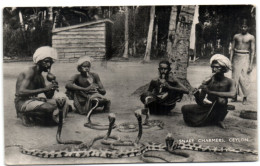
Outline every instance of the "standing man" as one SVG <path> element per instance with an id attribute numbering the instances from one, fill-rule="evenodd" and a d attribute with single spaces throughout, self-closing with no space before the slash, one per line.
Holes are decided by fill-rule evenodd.
<path id="1" fill-rule="evenodd" d="M 53 98 L 55 92 L 58 88 L 58 83 L 54 81 L 54 82 L 46 86 L 44 78 L 42 74 L 44 72 L 49 72 L 54 61 L 57 57 L 57 53 L 55 49 L 49 46 L 45 46 L 37 49 L 33 55 L 33 59 L 34 65 L 30 67 L 27 71 L 20 73 L 17 79 L 16 85 L 15 104 L 17 116 L 22 119 L 23 125 L 30 126 L 37 122 L 38 123 L 48 124 L 53 123 L 58 123 L 58 111 L 55 100 L 51 98 Z M 47 97 L 38 97 L 39 94 L 43 94 Z M 65 110 L 67 107 L 64 106 L 63 109 Z"/>
<path id="2" fill-rule="evenodd" d="M 149 86 L 148 91 L 142 94 L 140 100 L 141 98 L 142 103 L 144 103 L 146 107 L 148 107 L 151 114 L 166 114 L 170 113 L 173 108 L 175 107 L 176 103 L 176 102 L 181 100 L 184 93 L 188 95 L 189 92 L 183 84 L 175 77 L 171 71 L 171 69 L 169 61 L 165 60 L 159 63 L 159 77 L 151 81 Z"/>
<path id="3" fill-rule="evenodd" d="M 247 103 L 247 97 L 249 93 L 249 88 L 250 84 L 249 79 L 249 74 L 251 73 L 253 66 L 253 61 L 255 54 L 255 37 L 249 33 L 248 32 L 248 22 L 245 18 L 242 22 L 241 29 L 241 33 L 237 34 L 233 37 L 231 52 L 230 56 L 230 60 L 232 63 L 233 70 L 232 73 L 232 78 L 234 79 L 236 88 L 236 97 L 232 100 L 233 102 L 237 101 L 237 95 L 239 95 L 243 97 L 243 99 L 242 103 L 245 104 Z"/>

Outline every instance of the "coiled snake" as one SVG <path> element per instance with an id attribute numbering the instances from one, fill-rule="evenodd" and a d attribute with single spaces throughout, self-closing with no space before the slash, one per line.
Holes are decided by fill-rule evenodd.
<path id="1" fill-rule="evenodd" d="M 115 114 L 109 114 L 109 124 L 108 131 L 106 136 L 99 136 L 95 138 L 88 143 L 83 143 L 80 141 L 76 141 L 74 142 L 75 145 L 69 146 L 62 149 L 56 150 L 30 149 L 28 149 L 22 146 L 18 145 L 21 153 L 34 156 L 45 158 L 77 157 L 79 158 L 90 157 L 115 158 L 140 156 L 147 161 L 146 158 L 150 156 L 145 154 L 145 152 L 150 151 L 165 151 L 186 157 L 190 156 L 186 153 L 174 151 L 177 149 L 198 151 L 205 152 L 225 152 L 242 153 L 247 153 L 256 155 L 258 154 L 256 151 L 250 150 L 237 149 L 224 147 L 218 147 L 204 146 L 194 143 L 180 143 L 173 138 L 172 134 L 167 134 L 165 140 L 165 144 L 161 143 L 146 142 L 142 143 L 139 142 L 141 138 L 142 134 L 142 125 L 141 110 L 137 110 L 135 113 L 139 126 L 139 130 L 137 138 L 134 142 L 130 141 L 126 141 L 120 140 L 120 138 L 116 136 L 110 136 L 113 127 L 115 122 Z M 102 143 L 109 145 L 118 146 L 134 146 L 131 148 L 116 149 L 114 148 L 94 148 L 92 147 L 95 141 L 102 140 Z M 74 143 L 72 141 L 63 141 L 60 139 L 61 131 L 61 126 L 59 125 L 56 139 L 60 143 Z M 110 138 L 116 140 L 112 142 L 107 140 Z M 58 101 L 61 106 L 63 101 Z M 60 115 L 60 119 L 62 119 L 61 113 Z M 167 161 L 166 158 L 162 160 Z M 10 147 L 9 145 L 5 147 Z"/>
<path id="2" fill-rule="evenodd" d="M 141 109 L 141 114 L 145 115 L 145 119 L 143 124 L 142 124 L 144 129 L 147 129 L 157 126 L 161 129 L 165 128 L 164 127 L 164 122 L 160 120 L 149 120 L 149 109 L 147 108 L 143 109 Z M 130 122 L 127 122 L 123 123 L 117 126 L 117 130 L 121 132 L 134 132 L 138 131 L 139 124 L 134 123 Z"/>
<path id="3" fill-rule="evenodd" d="M 112 131 L 112 128 L 113 124 L 110 124 L 109 127 L 107 134 L 107 136 L 102 140 L 102 144 L 109 145 L 111 149 L 115 149 L 114 146 L 136 146 L 139 142 L 142 136 L 142 118 L 140 110 L 136 110 L 138 111 L 135 111 L 135 115 L 137 119 L 138 123 L 138 127 L 139 131 L 137 137 L 135 141 L 127 140 L 122 140 L 118 139 L 115 141 L 108 141 L 108 137 L 109 138 Z"/>
<path id="4" fill-rule="evenodd" d="M 96 98 L 95 98 L 91 100 L 94 101 L 95 101 L 95 105 L 91 108 L 87 115 L 87 121 L 84 125 L 84 126 L 92 129 L 101 130 L 107 130 L 109 125 L 105 124 L 93 123 L 91 120 L 91 116 L 94 110 L 98 107 L 99 103 L 99 100 Z M 163 129 L 164 125 L 163 121 L 159 120 L 149 120 L 149 110 L 146 108 L 141 110 L 143 115 L 147 116 L 143 124 L 143 128 L 146 129 L 151 128 L 157 126 L 161 129 Z M 134 132 L 138 131 L 138 124 L 130 122 L 126 122 L 118 125 L 113 125 L 113 128 L 117 128 L 118 131 L 123 132 Z"/>
<path id="5" fill-rule="evenodd" d="M 91 108 L 87 115 L 87 121 L 84 125 L 84 126 L 92 129 L 101 130 L 108 130 L 108 126 L 110 125 L 105 124 L 93 123 L 91 120 L 91 116 L 93 111 L 97 108 L 99 104 L 99 100 L 98 98 L 95 98 L 91 100 L 94 101 L 95 101 L 95 105 Z M 111 126 L 114 128 L 117 126 L 115 125 Z"/>

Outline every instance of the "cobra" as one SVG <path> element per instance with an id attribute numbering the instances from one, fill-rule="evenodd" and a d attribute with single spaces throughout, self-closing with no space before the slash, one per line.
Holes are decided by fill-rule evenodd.
<path id="1" fill-rule="evenodd" d="M 150 151 L 167 151 L 174 154 L 183 155 L 183 156 L 188 157 L 188 155 L 186 156 L 180 153 L 183 153 L 181 152 L 175 152 L 176 149 L 192 150 L 206 152 L 229 152 L 240 153 L 245 154 L 243 153 L 248 153 L 256 155 L 258 154 L 257 152 L 250 150 L 243 150 L 239 149 L 227 148 L 210 147 L 208 146 L 204 147 L 200 145 L 196 144 L 187 143 L 183 144 L 176 143 L 172 137 L 171 134 L 168 134 L 165 140 L 166 144 L 154 143 L 145 143 L 140 146 L 124 150 L 113 150 L 102 148 L 98 149 L 90 148 L 67 148 L 59 150 L 54 151 L 46 151 L 38 149 L 27 149 L 21 146 L 20 147 L 20 151 L 25 154 L 44 158 L 49 158 L 72 157 L 76 157 L 81 158 L 90 157 L 113 158 L 131 157 L 136 156 L 142 155 L 142 159 L 143 159 L 150 156 L 145 155 L 145 152 Z M 166 159 L 163 160 L 167 161 Z"/>
<path id="2" fill-rule="evenodd" d="M 93 101 L 95 101 L 95 105 L 91 108 L 87 115 L 87 121 L 84 125 L 84 126 L 92 129 L 101 130 L 107 130 L 109 125 L 105 124 L 93 123 L 91 120 L 91 116 L 93 112 L 97 107 L 99 103 L 99 100 L 94 98 Z M 163 129 L 164 125 L 164 122 L 160 120 L 149 120 L 149 111 L 146 107 L 146 109 L 141 109 L 142 113 L 142 114 L 146 116 L 146 118 L 143 124 L 143 128 L 146 129 L 148 129 L 157 126 L 161 129 Z M 113 128 L 117 128 L 118 131 L 123 132 L 134 132 L 138 131 L 138 124 L 130 122 L 126 122 L 119 125 L 114 125 Z"/>
<path id="3" fill-rule="evenodd" d="M 94 142 L 100 139 L 104 139 L 104 140 L 109 138 L 116 139 L 116 142 L 123 142 L 125 141 L 121 141 L 119 137 L 111 136 L 110 136 L 112 129 L 112 127 L 115 121 L 115 115 L 113 114 L 109 114 L 109 129 L 105 137 L 99 136 L 90 141 L 90 143 L 82 143 L 78 145 L 66 147 L 62 149 L 58 150 L 52 150 L 32 149 L 28 149 L 22 146 L 18 146 L 20 147 L 20 152 L 24 154 L 45 158 L 50 158 L 71 157 L 93 157 L 114 158 L 118 158 L 127 157 L 138 156 L 146 152 L 147 151 L 165 151 L 167 148 L 166 144 L 154 143 L 140 143 L 139 145 L 139 140 L 141 139 L 142 133 L 142 124 L 141 113 L 138 111 L 136 111 L 135 114 L 138 120 L 139 124 L 140 130 L 137 137 L 135 141 L 135 145 L 133 148 L 116 150 L 103 148 L 95 149 L 97 148 L 91 148 L 94 143 Z M 165 140 L 168 141 L 168 138 Z"/>
<path id="4" fill-rule="evenodd" d="M 139 126 L 139 130 L 138 135 L 136 139 L 130 146 L 134 146 L 130 148 L 117 149 L 105 148 L 94 148 L 92 147 L 95 141 L 100 140 L 106 140 L 110 138 L 116 140 L 110 144 L 116 145 L 118 143 L 121 147 L 120 143 L 125 143 L 125 141 L 119 139 L 121 138 L 115 136 L 111 136 L 112 127 L 115 122 L 115 114 L 109 114 L 109 129 L 106 136 L 99 136 L 95 138 L 88 143 L 83 143 L 63 148 L 64 149 L 55 150 L 29 149 L 22 147 L 24 146 L 19 146 L 20 151 L 24 154 L 45 158 L 75 157 L 83 158 L 86 157 L 91 157 L 114 158 L 119 158 L 126 157 L 141 156 L 141 159 L 147 161 L 146 157 L 154 157 L 156 156 L 151 156 L 144 154 L 148 151 L 165 151 L 169 152 L 173 154 L 180 155 L 184 157 L 189 157 L 188 153 L 176 151 L 176 149 L 187 150 L 199 151 L 204 152 L 227 152 L 240 153 L 245 154 L 243 153 L 248 153 L 256 155 L 258 154 L 256 151 L 250 150 L 237 149 L 224 147 L 220 147 L 204 146 L 194 143 L 180 143 L 176 141 L 170 133 L 165 137 L 165 143 L 161 143 L 147 142 L 141 143 L 139 142 L 141 138 L 142 134 L 142 124 L 141 111 L 139 110 L 135 112 L 135 113 Z M 170 162 L 163 158 L 162 158 L 165 162 Z"/>
<path id="5" fill-rule="evenodd" d="M 141 114 L 145 115 L 145 118 L 144 123 L 142 123 L 144 129 L 147 129 L 157 126 L 161 129 L 165 128 L 164 127 L 164 122 L 160 120 L 150 120 L 149 117 L 150 117 L 149 114 L 149 109 L 147 108 L 143 108 L 145 109 L 140 109 L 141 113 Z M 117 130 L 121 132 L 134 132 L 138 131 L 138 124 L 130 122 L 126 122 L 124 123 L 123 123 L 117 126 Z"/>
<path id="6" fill-rule="evenodd" d="M 59 110 L 59 121 L 58 128 L 56 136 L 56 139 L 59 144 L 80 144 L 84 142 L 80 141 L 74 140 L 69 140 L 65 141 L 61 139 L 61 134 L 63 123 L 63 113 L 62 109 L 64 106 L 66 102 L 66 99 L 64 98 L 57 98 L 56 101 L 57 106 Z"/>
<path id="7" fill-rule="evenodd" d="M 91 108 L 87 115 L 87 121 L 84 125 L 84 126 L 92 129 L 101 130 L 108 130 L 108 126 L 110 125 L 104 124 L 93 123 L 91 120 L 91 116 L 93 111 L 98 107 L 99 103 L 99 99 L 95 98 L 93 99 L 91 100 L 94 101 L 95 101 L 95 105 Z M 111 126 L 114 128 L 117 126 L 115 125 Z"/>
<path id="8" fill-rule="evenodd" d="M 135 113 L 136 119 L 137 117 L 138 125 L 138 133 L 137 137 L 135 141 L 127 140 L 122 140 L 118 139 L 115 141 L 109 141 L 108 138 L 109 138 L 112 131 L 112 127 L 113 126 L 109 125 L 109 128 L 107 133 L 107 136 L 102 140 L 102 144 L 109 145 L 111 149 L 115 149 L 114 146 L 137 146 L 135 145 L 139 144 L 140 138 L 141 140 L 143 130 L 142 129 L 143 125 L 142 127 L 142 118 L 140 110 L 136 110 Z M 116 138 L 114 135 L 113 138 Z"/>

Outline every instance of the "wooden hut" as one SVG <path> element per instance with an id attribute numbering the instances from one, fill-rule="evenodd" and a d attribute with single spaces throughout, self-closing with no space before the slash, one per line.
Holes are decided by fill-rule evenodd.
<path id="1" fill-rule="evenodd" d="M 80 24 L 66 27 L 56 28 L 52 30 L 52 47 L 56 48 L 58 52 L 59 59 L 62 61 L 74 60 L 79 58 L 79 57 L 88 55 L 96 60 L 103 60 L 109 58 L 110 56 L 112 44 L 112 21 L 105 19 L 106 20 L 101 20 L 90 22 Z"/>

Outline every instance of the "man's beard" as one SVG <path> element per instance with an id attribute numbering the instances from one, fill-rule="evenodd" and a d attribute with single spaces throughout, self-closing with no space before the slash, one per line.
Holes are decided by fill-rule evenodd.
<path id="1" fill-rule="evenodd" d="M 49 72 L 50 70 L 50 68 L 42 66 L 41 69 L 43 72 Z"/>
<path id="2" fill-rule="evenodd" d="M 162 73 L 161 76 L 162 79 L 165 79 L 165 73 Z"/>
<path id="3" fill-rule="evenodd" d="M 163 73 L 165 72 L 161 73 L 160 71 L 160 78 L 163 79 L 167 79 L 169 72 L 167 72 Z"/>

